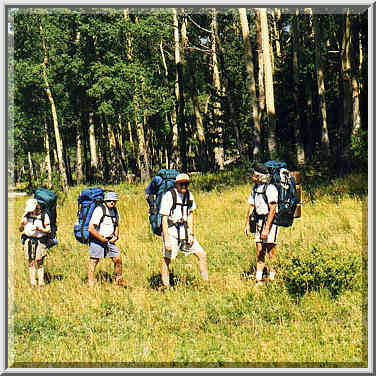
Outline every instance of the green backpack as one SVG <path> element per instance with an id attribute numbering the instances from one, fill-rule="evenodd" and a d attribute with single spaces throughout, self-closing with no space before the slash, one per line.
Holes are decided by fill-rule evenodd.
<path id="1" fill-rule="evenodd" d="M 51 233 L 47 235 L 45 243 L 46 243 L 47 248 L 50 248 L 57 244 L 56 234 L 57 232 L 57 226 L 56 221 L 57 213 L 56 215 L 57 196 L 55 193 L 45 188 L 40 188 L 35 191 L 34 197 L 39 203 L 41 208 L 42 220 L 44 226 L 44 220 L 46 212 L 49 217 L 50 221 Z"/>

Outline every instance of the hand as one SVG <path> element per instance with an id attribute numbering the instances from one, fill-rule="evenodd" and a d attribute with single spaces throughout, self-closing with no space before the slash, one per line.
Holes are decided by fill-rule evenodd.
<path id="1" fill-rule="evenodd" d="M 250 225 L 248 222 L 245 226 L 244 231 L 245 236 L 248 237 L 249 237 L 250 233 Z"/>
<path id="2" fill-rule="evenodd" d="M 266 240 L 269 234 L 269 230 L 270 232 L 269 228 L 265 226 L 262 231 L 261 235 L 260 236 L 262 240 Z"/>
<path id="3" fill-rule="evenodd" d="M 119 238 L 115 235 L 114 234 L 110 240 L 109 238 L 109 243 L 115 244 L 118 239 Z"/>
<path id="4" fill-rule="evenodd" d="M 189 246 L 192 246 L 194 241 L 194 236 L 191 232 L 190 234 L 189 232 L 187 242 Z"/>
<path id="5" fill-rule="evenodd" d="M 25 226 L 26 225 L 28 221 L 26 217 L 24 216 L 21 221 L 21 225 Z"/>

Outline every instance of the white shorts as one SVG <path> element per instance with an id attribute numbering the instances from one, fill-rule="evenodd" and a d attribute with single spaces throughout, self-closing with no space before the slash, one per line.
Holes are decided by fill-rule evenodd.
<path id="1" fill-rule="evenodd" d="M 175 259 L 180 249 L 178 241 L 178 239 L 173 236 L 169 236 L 170 241 L 171 251 L 166 251 L 165 246 L 164 240 L 162 237 L 163 241 L 163 247 L 162 254 L 163 252 L 163 257 L 171 259 Z M 194 241 L 188 252 L 194 254 L 199 252 L 203 252 L 203 249 L 196 238 L 194 238 Z"/>
<path id="2" fill-rule="evenodd" d="M 259 219 L 256 225 L 255 242 L 259 242 L 271 244 L 277 244 L 277 240 L 279 231 L 279 226 L 272 224 L 268 236 L 266 240 L 261 239 L 261 231 L 262 233 L 264 219 Z"/>

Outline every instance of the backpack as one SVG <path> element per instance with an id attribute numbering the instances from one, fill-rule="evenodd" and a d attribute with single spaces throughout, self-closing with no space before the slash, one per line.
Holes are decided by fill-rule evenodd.
<path id="1" fill-rule="evenodd" d="M 48 214 L 50 221 L 51 232 L 45 236 L 43 240 L 47 248 L 50 248 L 57 244 L 56 234 L 57 232 L 57 227 L 56 220 L 57 216 L 56 211 L 57 199 L 57 195 L 53 192 L 45 188 L 40 188 L 35 191 L 34 196 L 41 208 L 42 223 L 44 227 L 44 222 L 46 213 Z"/>
<path id="2" fill-rule="evenodd" d="M 149 205 L 149 220 L 151 227 L 153 233 L 160 236 L 162 232 L 162 217 L 159 213 L 161 201 L 165 193 L 171 190 L 175 192 L 173 189 L 175 185 L 175 179 L 179 172 L 174 169 L 161 169 L 153 178 L 145 190 L 145 192 L 148 196 L 147 201 Z M 176 195 L 173 194 L 173 198 L 174 202 L 173 206 L 171 210 L 174 210 L 176 206 Z"/>
<path id="3" fill-rule="evenodd" d="M 290 227 L 293 223 L 297 206 L 300 204 L 295 180 L 291 173 L 287 168 L 287 164 L 282 161 L 271 160 L 264 163 L 267 168 L 271 176 L 270 184 L 274 184 L 278 192 L 278 213 L 276 213 L 273 223 L 279 226 Z M 265 192 L 264 194 L 264 198 L 267 203 Z"/>
<path id="4" fill-rule="evenodd" d="M 77 219 L 74 225 L 74 233 L 75 237 L 79 242 L 84 244 L 88 244 L 91 238 L 91 236 L 88 230 L 89 224 L 93 213 L 96 207 L 99 206 L 103 209 L 103 213 L 102 217 L 99 223 L 99 227 L 107 214 L 104 202 L 104 189 L 97 187 L 95 188 L 90 188 L 82 190 L 80 194 L 77 199 L 78 205 Z M 113 218 L 114 225 L 118 227 L 119 217 L 116 207 L 114 209 L 115 215 Z"/>

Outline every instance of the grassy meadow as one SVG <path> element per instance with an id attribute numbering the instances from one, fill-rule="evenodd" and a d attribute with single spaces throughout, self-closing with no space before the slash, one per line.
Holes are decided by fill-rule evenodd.
<path id="1" fill-rule="evenodd" d="M 113 265 L 110 259 L 102 260 L 97 267 L 97 285 L 91 290 L 87 284 L 88 247 L 77 242 L 72 234 L 77 212 L 77 197 L 82 187 L 73 187 L 66 196 L 59 194 L 58 209 L 58 245 L 51 249 L 45 261 L 45 287 L 32 289 L 29 282 L 27 262 L 23 256 L 18 225 L 28 196 L 9 199 L 8 243 L 9 313 L 9 367 L 139 367 L 206 367 L 256 368 L 269 367 L 368 367 L 367 340 L 367 235 L 367 176 L 353 175 L 327 184 L 304 186 L 302 218 L 296 219 L 292 228 L 281 228 L 279 237 L 277 279 L 257 289 L 251 276 L 255 262 L 255 242 L 244 237 L 243 230 L 250 186 L 245 180 L 229 174 L 194 176 L 191 186 L 198 206 L 195 218 L 195 233 L 208 255 L 210 284 L 206 286 L 201 281 L 195 256 L 180 254 L 172 264 L 173 289 L 163 292 L 160 288 L 161 239 L 150 232 L 147 205 L 143 191 L 145 186 L 124 184 L 104 188 L 114 188 L 119 194 L 118 208 L 121 216 L 119 245 L 123 259 L 123 273 L 132 289 L 122 289 L 111 284 Z"/>

